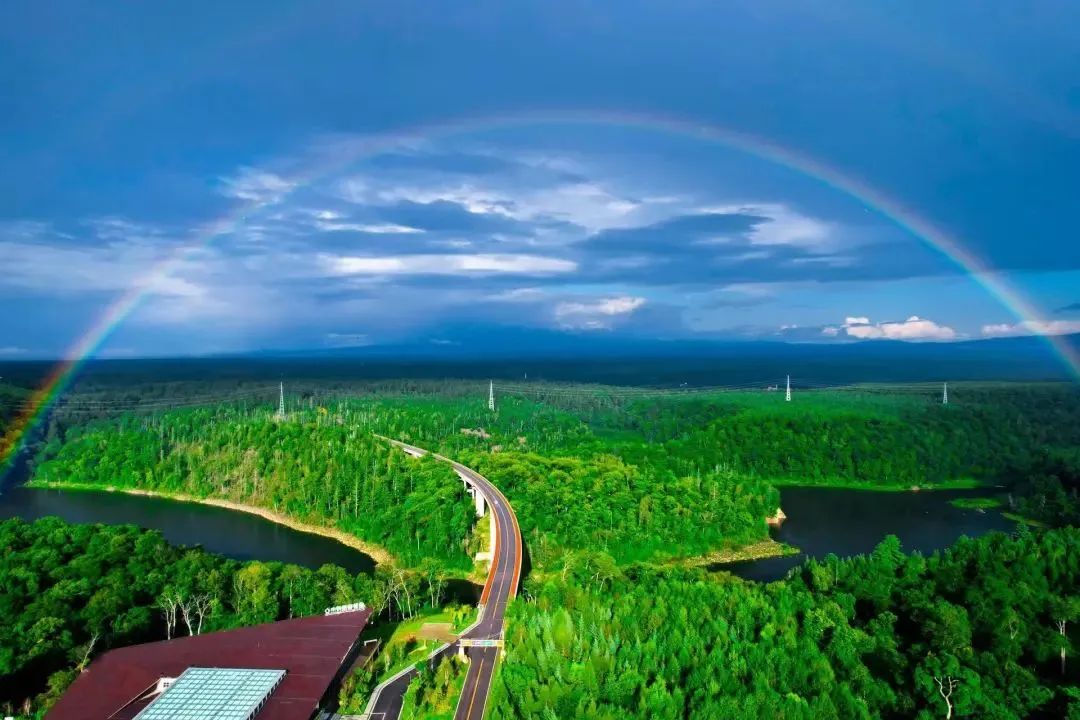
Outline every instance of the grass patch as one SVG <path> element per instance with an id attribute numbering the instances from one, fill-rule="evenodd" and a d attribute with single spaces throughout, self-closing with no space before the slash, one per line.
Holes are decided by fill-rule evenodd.
<path id="1" fill-rule="evenodd" d="M 357 669 L 344 680 L 339 696 L 340 710 L 345 715 L 358 714 L 364 709 L 374 688 L 400 671 L 424 660 L 441 645 L 440 641 L 420 637 L 420 630 L 424 624 L 449 624 L 455 633 L 459 633 L 476 620 L 476 609 L 469 606 L 450 605 L 438 610 L 429 609 L 414 617 L 403 621 L 369 624 L 360 638 L 363 642 L 378 638 L 380 646 L 374 657 L 363 667 Z"/>
<path id="2" fill-rule="evenodd" d="M 734 548 L 728 548 L 717 550 L 695 557 L 672 561 L 672 565 L 680 565 L 694 567 L 707 566 L 757 560 L 799 554 L 798 548 L 770 539 L 752 544 Z"/>
<path id="3" fill-rule="evenodd" d="M 1002 504 L 998 498 L 982 497 L 974 497 L 972 498 L 956 498 L 949 501 L 952 506 L 964 509 L 979 509 L 983 510 L 999 508 Z"/>
<path id="4" fill-rule="evenodd" d="M 1037 528 L 1044 528 L 1048 527 L 1046 523 L 1011 512 L 1002 512 L 1003 517 L 1018 523 Z"/>
<path id="5" fill-rule="evenodd" d="M 453 656 L 443 658 L 433 678 L 430 673 L 427 677 L 419 676 L 411 682 L 404 696 L 400 720 L 453 720 L 467 674 L 468 666 Z"/>
<path id="6" fill-rule="evenodd" d="M 449 607 L 419 615 L 413 618 L 394 624 L 387 623 L 375 629 L 371 636 L 380 639 L 382 643 L 376 663 L 380 658 L 386 660 L 379 670 L 377 682 L 381 683 L 405 667 L 422 660 L 443 643 L 433 640 L 426 640 L 419 637 L 420 628 L 426 624 L 450 624 L 454 632 L 460 632 L 476 619 L 476 609 L 465 606 L 461 607 Z"/>

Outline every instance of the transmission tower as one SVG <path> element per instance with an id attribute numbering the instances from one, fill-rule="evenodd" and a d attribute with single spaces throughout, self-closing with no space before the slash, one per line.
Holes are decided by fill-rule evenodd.
<path id="1" fill-rule="evenodd" d="M 792 398 L 791 392 L 790 375 L 788 375 L 786 379 L 786 384 L 785 401 L 790 402 Z"/>
<path id="2" fill-rule="evenodd" d="M 285 419 L 285 407 L 283 385 L 283 381 L 279 385 L 279 404 L 277 414 L 277 418 L 281 420 Z"/>
<path id="3" fill-rule="evenodd" d="M 490 411 L 495 411 L 495 399 L 493 385 L 493 381 L 489 381 L 489 391 L 488 406 Z"/>
<path id="4" fill-rule="evenodd" d="M 942 404 L 947 406 L 948 402 L 947 382 L 943 383 L 943 387 Z"/>

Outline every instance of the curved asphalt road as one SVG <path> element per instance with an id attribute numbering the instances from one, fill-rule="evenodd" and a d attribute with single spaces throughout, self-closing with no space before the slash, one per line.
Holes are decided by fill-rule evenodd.
<path id="1" fill-rule="evenodd" d="M 480 601 L 480 618 L 460 637 L 472 640 L 501 640 L 503 636 L 504 616 L 507 602 L 516 595 L 520 576 L 522 557 L 522 540 L 515 514 L 503 494 L 484 477 L 461 464 L 436 454 L 436 458 L 448 462 L 462 479 L 481 493 L 487 504 L 496 528 L 493 558 Z M 500 647 L 465 647 L 470 662 L 454 720 L 481 720 L 484 714 L 497 659 L 501 651 Z M 394 720 L 400 716 L 404 694 L 415 673 L 415 669 L 407 669 L 383 686 L 367 709 L 370 720 Z M 391 442 L 415 457 L 429 454 L 426 450 L 387 438 Z M 458 646 L 457 641 L 436 651 L 431 660 L 458 652 Z"/>

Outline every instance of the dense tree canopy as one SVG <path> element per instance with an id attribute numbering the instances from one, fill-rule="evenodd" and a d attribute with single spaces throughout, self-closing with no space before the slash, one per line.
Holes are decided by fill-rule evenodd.
<path id="1" fill-rule="evenodd" d="M 451 468 L 432 459 L 414 460 L 363 430 L 345 424 L 324 411 L 281 421 L 264 412 L 246 413 L 233 407 L 170 411 L 158 417 L 128 416 L 69 429 L 63 442 L 55 441 L 45 447 L 35 474 L 36 481 L 87 485 L 94 487 L 140 488 L 224 499 L 264 507 L 307 521 L 330 524 L 385 547 L 408 564 L 419 564 L 424 557 L 434 557 L 456 568 L 469 568 L 468 540 L 476 515 Z"/>
<path id="2" fill-rule="evenodd" d="M 448 469 L 433 463 L 415 463 L 371 436 L 373 431 L 440 450 L 475 466 L 503 488 L 516 509 L 536 560 L 555 556 L 564 549 L 602 549 L 623 563 L 658 555 L 685 556 L 766 538 L 764 519 L 780 502 L 773 484 L 834 484 L 862 487 L 926 487 L 961 479 L 1014 483 L 1016 509 L 1045 517 L 1075 508 L 1076 447 L 1080 447 L 1080 403 L 1075 388 L 1063 386 L 958 385 L 948 407 L 926 390 L 879 392 L 869 388 L 804 392 L 787 404 L 781 394 L 758 391 L 655 397 L 590 389 L 537 386 L 535 400 L 503 395 L 494 414 L 481 399 L 450 383 L 440 395 L 384 393 L 294 404 L 288 422 L 275 421 L 266 406 L 226 405 L 120 417 L 71 426 L 48 442 L 35 478 L 39 480 L 154 489 L 225 498 L 266 507 L 309 521 L 327 521 L 385 547 L 411 565 L 431 556 L 457 568 L 467 568 L 473 516 L 466 497 Z"/>
<path id="3" fill-rule="evenodd" d="M 683 556 L 701 554 L 725 545 L 750 543 L 765 536 L 765 518 L 776 510 L 780 495 L 764 482 L 717 469 L 681 477 L 663 466 L 630 464 L 615 454 L 581 458 L 517 452 L 465 453 L 464 460 L 499 486 L 512 502 L 535 560 L 542 564 L 565 549 L 603 550 L 622 562 L 647 559 L 660 555 Z"/>
<path id="4" fill-rule="evenodd" d="M 696 571 L 631 565 L 611 573 L 597 573 L 603 558 L 582 558 L 566 572 L 531 578 L 524 599 L 514 603 L 493 718 L 809 718 L 946 717 L 947 704 L 937 685 L 950 686 L 954 717 L 1057 717 L 1080 712 L 1075 686 L 1080 683 L 1080 659 L 1073 660 L 1073 641 L 1080 618 L 1080 531 L 1070 529 L 1012 538 L 999 534 L 961 542 L 951 550 L 928 557 L 903 554 L 895 538 L 886 539 L 871 556 L 806 563 L 791 579 L 764 586 Z"/>
<path id="5" fill-rule="evenodd" d="M 1064 449 L 1050 448 L 1040 455 L 1019 464 L 1009 475 L 1018 499 L 1013 504 L 1023 515 L 1054 527 L 1070 526 L 1080 526 L 1080 448 Z"/>
<path id="6" fill-rule="evenodd" d="M 281 563 L 238 562 L 196 549 L 170 546 L 159 533 L 128 526 L 71 525 L 53 517 L 29 523 L 17 519 L 0 522 L 0 612 L 5 620 L 0 625 L 0 704 L 10 710 L 46 707 L 64 690 L 78 671 L 101 652 L 117 646 L 319 613 L 329 606 L 362 600 L 383 611 L 393 579 L 383 574 L 351 576 L 339 567 L 327 565 L 316 571 Z M 172 607 L 171 623 L 166 608 Z"/>
<path id="7" fill-rule="evenodd" d="M 160 539 L 124 540 L 115 556 L 69 529 L 33 530 L 14 524 L 1 598 L 24 621 L 0 643 L 9 681 L 58 672 L 57 688 L 96 632 L 104 645 L 136 641 L 163 628 L 156 597 L 188 576 L 187 592 L 219 598 L 207 627 L 259 621 L 335 597 L 354 596 L 407 615 L 424 582 L 449 569 L 466 570 L 482 536 L 468 498 L 447 466 L 408 458 L 373 435 L 377 433 L 442 451 L 481 471 L 504 491 L 519 517 L 533 572 L 509 614 L 506 661 L 500 671 L 491 713 L 498 718 L 946 717 L 1080 717 L 1079 663 L 1071 660 L 1080 622 L 1080 531 L 1070 527 L 1080 521 L 1080 394 L 1072 385 L 958 385 L 944 407 L 934 391 L 858 388 L 798 392 L 790 404 L 777 392 L 652 395 L 642 392 L 538 384 L 519 395 L 502 395 L 493 414 L 472 383 L 412 394 L 409 387 L 291 401 L 288 420 L 275 419 L 266 400 L 142 412 L 99 412 L 55 422 L 36 464 L 35 481 L 158 490 L 239 501 L 339 528 L 385 547 L 420 573 L 351 579 L 334 570 L 307 571 L 263 563 L 245 565 L 162 547 Z M 765 518 L 776 509 L 783 484 L 816 484 L 879 488 L 928 487 L 964 479 L 996 484 L 1015 511 L 1062 529 L 965 541 L 933 557 L 904 554 L 892 538 L 867 557 L 809 561 L 785 581 L 760 585 L 661 562 L 767 538 Z M 416 717 L 444 713 L 460 675 L 448 667 L 422 673 L 406 704 Z M 62 565 L 121 584 L 135 569 L 113 569 L 120 560 L 145 563 L 146 591 L 137 582 L 99 609 L 95 579 L 85 588 Z M 76 596 L 74 617 L 59 617 L 30 599 L 40 585 L 56 607 Z M 79 565 L 81 554 L 107 558 L 108 571 Z"/>

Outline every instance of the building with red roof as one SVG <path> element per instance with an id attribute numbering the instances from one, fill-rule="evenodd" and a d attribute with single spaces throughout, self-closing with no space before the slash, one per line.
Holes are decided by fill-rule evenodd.
<path id="1" fill-rule="evenodd" d="M 327 694 L 350 665 L 371 611 L 361 607 L 315 616 L 120 648 L 106 653 L 89 665 L 47 715 L 45 720 L 151 720 L 168 717 L 177 720 L 205 717 L 244 720 L 310 720 L 327 698 Z"/>

